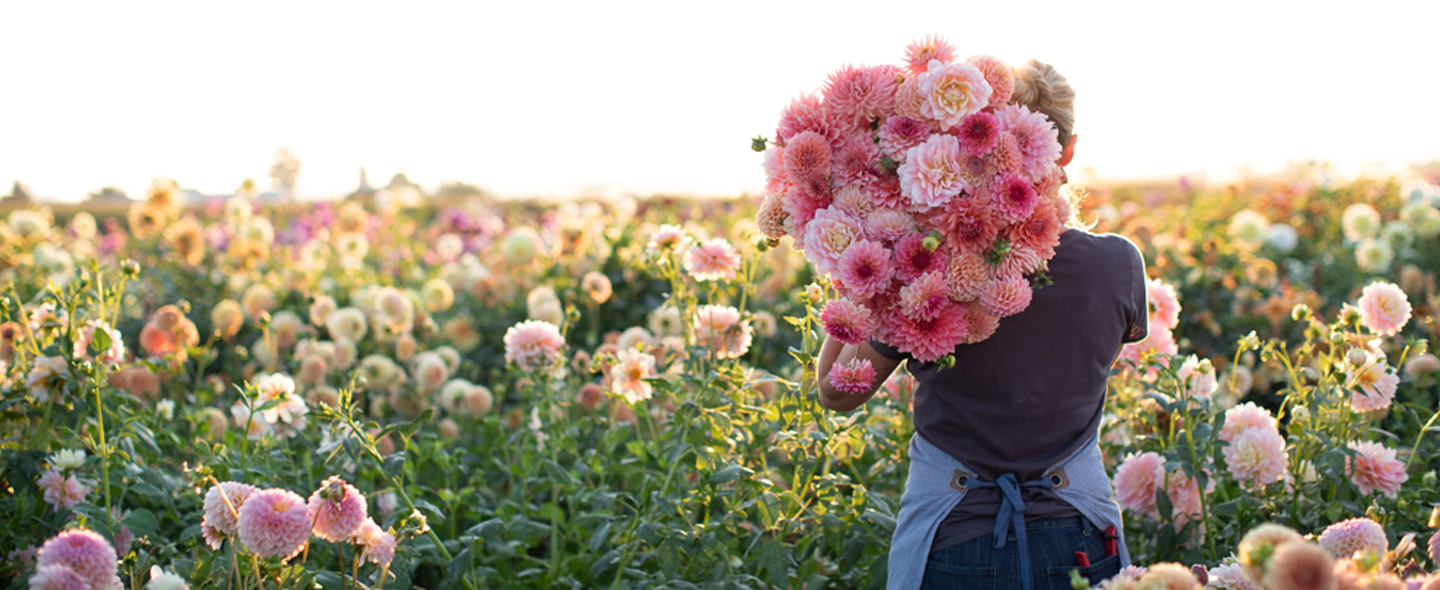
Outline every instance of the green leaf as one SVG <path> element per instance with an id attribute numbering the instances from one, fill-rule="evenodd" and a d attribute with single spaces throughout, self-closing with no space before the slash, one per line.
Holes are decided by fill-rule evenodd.
<path id="1" fill-rule="evenodd" d="M 710 483 L 718 485 L 729 483 L 741 478 L 750 476 L 755 471 L 740 465 L 732 463 L 721 469 L 713 473 L 709 477 Z"/>
<path id="2" fill-rule="evenodd" d="M 383 465 L 383 472 L 386 478 L 393 480 L 399 477 L 403 472 L 405 461 L 405 455 L 403 451 L 399 451 L 385 458 Z"/>
<path id="3" fill-rule="evenodd" d="M 597 553 L 607 540 L 614 521 L 607 521 L 598 528 L 592 535 L 589 544 L 590 552 Z"/>
<path id="4" fill-rule="evenodd" d="M 128 516 L 124 519 L 123 524 L 134 534 L 136 538 L 145 537 L 153 534 L 158 530 L 159 524 L 157 518 L 150 510 L 139 508 L 131 511 Z"/>

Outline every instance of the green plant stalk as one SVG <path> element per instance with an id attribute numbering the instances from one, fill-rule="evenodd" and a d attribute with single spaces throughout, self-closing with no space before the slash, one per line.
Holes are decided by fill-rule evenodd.
<path id="1" fill-rule="evenodd" d="M 1204 534 L 1209 551 L 1209 559 L 1213 562 L 1219 562 L 1218 552 L 1216 548 L 1214 537 L 1214 532 L 1211 526 L 1209 517 L 1205 491 L 1201 488 L 1198 495 L 1202 514 L 1202 523 L 1204 527 Z M 1196 453 L 1193 438 L 1192 428 L 1186 428 L 1185 433 L 1190 452 L 1191 457 L 1199 457 Z"/>
<path id="2" fill-rule="evenodd" d="M 1418 448 L 1423 439 L 1425 433 L 1436 421 L 1440 416 L 1440 410 L 1437 410 L 1432 416 L 1421 428 L 1417 434 L 1415 442 L 1412 446 L 1410 454 L 1405 466 L 1405 470 L 1408 474 L 1410 467 L 1418 453 Z"/>
<path id="3" fill-rule="evenodd" d="M 112 506 L 111 485 L 109 466 L 110 451 L 107 441 L 104 427 L 103 408 L 100 384 L 96 381 L 93 387 L 96 404 L 99 455 L 101 460 L 101 468 L 104 485 L 104 495 L 107 525 L 113 532 L 114 524 L 114 517 L 111 511 Z"/>

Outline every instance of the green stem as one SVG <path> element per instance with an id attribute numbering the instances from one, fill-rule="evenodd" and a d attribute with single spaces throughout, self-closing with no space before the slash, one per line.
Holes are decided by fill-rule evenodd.
<path id="1" fill-rule="evenodd" d="M 101 389 L 97 381 L 93 388 L 95 396 L 99 440 L 97 445 L 101 461 L 100 466 L 104 484 L 104 496 L 107 527 L 113 530 L 114 526 L 114 518 L 112 512 L 110 471 L 108 467 L 110 452 L 106 439 L 103 414 L 103 406 L 101 396 Z"/>
<path id="2" fill-rule="evenodd" d="M 1440 410 L 1437 410 L 1419 431 L 1417 434 L 1415 443 L 1412 445 L 1412 449 L 1406 463 L 1405 470 L 1408 474 L 1410 467 L 1418 453 L 1418 448 L 1426 431 L 1433 425 L 1440 416 Z"/>

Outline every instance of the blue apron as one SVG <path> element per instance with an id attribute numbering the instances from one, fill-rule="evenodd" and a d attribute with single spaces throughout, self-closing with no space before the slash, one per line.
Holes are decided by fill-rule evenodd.
<path id="1" fill-rule="evenodd" d="M 1098 432 L 1069 456 L 1047 469 L 1040 480 L 1021 482 L 1008 472 L 992 482 L 981 481 L 964 464 L 917 433 L 912 438 L 910 446 L 910 467 L 889 554 L 887 588 L 891 590 L 915 590 L 920 588 L 934 535 L 943 521 L 971 488 L 995 487 L 1001 490 L 1002 503 L 994 528 L 995 548 L 1004 547 L 1008 528 L 1014 531 L 1019 551 L 1021 580 L 1026 590 L 1032 588 L 1028 546 L 1025 530 L 1024 507 L 1020 492 L 1023 487 L 1049 487 L 1093 524 L 1102 530 L 1112 527 L 1120 537 L 1117 541 L 1121 567 L 1131 564 L 1124 540 L 1120 509 L 1113 499 L 1110 479 L 1105 470 L 1098 445 Z"/>

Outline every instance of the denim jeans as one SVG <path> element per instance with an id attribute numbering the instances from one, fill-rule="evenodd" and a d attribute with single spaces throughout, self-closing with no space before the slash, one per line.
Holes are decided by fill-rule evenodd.
<path id="1" fill-rule="evenodd" d="M 1029 522 L 1026 527 L 1035 590 L 1071 590 L 1070 571 L 1078 568 L 1082 576 L 1094 584 L 1114 576 L 1120 569 L 1119 555 L 1106 555 L 1106 541 L 1103 532 L 1082 516 Z M 988 534 L 954 546 L 930 553 L 921 586 L 922 590 L 1005 590 L 1021 588 L 1018 549 L 1014 533 L 1009 531 L 1004 548 L 994 549 L 994 535 Z M 1076 551 L 1084 551 L 1091 565 L 1079 566 Z"/>

